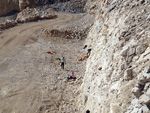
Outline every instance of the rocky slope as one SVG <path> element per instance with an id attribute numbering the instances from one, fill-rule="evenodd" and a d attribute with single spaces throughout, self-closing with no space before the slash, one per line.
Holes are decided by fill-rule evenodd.
<path id="1" fill-rule="evenodd" d="M 85 43 L 89 46 L 87 47 L 92 49 L 91 55 L 87 62 L 86 66 L 86 70 L 84 80 L 81 89 L 82 93 L 79 100 L 79 107 L 81 110 L 81 112 L 85 112 L 88 108 L 92 113 L 150 113 L 150 74 L 148 70 L 150 63 L 150 19 L 150 0 L 110 0 L 105 0 L 97 1 L 95 0 L 93 4 L 89 4 L 90 7 L 89 12 L 92 12 L 92 7 L 95 11 L 94 12 L 96 15 L 95 22 L 89 33 L 88 37 Z"/>
<path id="2" fill-rule="evenodd" d="M 1 0 L 0 3 L 0 16 L 5 15 L 13 11 L 20 11 L 28 7 L 31 8 L 33 8 L 37 6 L 46 5 L 46 4 L 49 5 L 45 7 L 54 8 L 60 11 L 71 12 L 83 12 L 84 6 L 86 4 L 86 0 Z"/>

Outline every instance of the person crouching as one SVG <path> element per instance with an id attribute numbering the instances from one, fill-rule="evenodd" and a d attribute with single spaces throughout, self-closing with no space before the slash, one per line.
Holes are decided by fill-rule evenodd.
<path id="1" fill-rule="evenodd" d="M 75 80 L 76 78 L 75 74 L 74 73 L 73 71 L 72 74 L 72 75 L 67 77 L 68 80 L 72 79 Z"/>

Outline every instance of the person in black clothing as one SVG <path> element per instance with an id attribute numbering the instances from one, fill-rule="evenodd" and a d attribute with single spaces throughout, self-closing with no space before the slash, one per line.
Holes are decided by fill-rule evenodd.
<path id="1" fill-rule="evenodd" d="M 86 113 L 90 113 L 89 109 L 88 111 L 87 109 Z"/>
<path id="2" fill-rule="evenodd" d="M 86 50 L 88 51 L 87 54 L 88 55 L 92 54 L 91 53 L 91 49 Z"/>
<path id="3" fill-rule="evenodd" d="M 86 45 L 81 49 L 83 50 L 87 48 L 87 45 Z"/>

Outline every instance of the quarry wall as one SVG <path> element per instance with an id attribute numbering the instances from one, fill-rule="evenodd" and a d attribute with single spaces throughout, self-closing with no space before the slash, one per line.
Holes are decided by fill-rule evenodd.
<path id="1" fill-rule="evenodd" d="M 88 108 L 92 113 L 149 113 L 150 107 L 150 75 L 149 71 L 150 59 L 150 25 L 150 0 L 106 0 L 96 1 L 96 0 L 92 3 L 91 1 L 89 12 L 90 14 L 94 5 L 95 11 L 95 22 L 89 33 L 88 37 L 85 43 L 89 46 L 87 47 L 92 49 L 91 55 L 87 61 L 86 68 L 85 76 L 81 88 L 81 94 L 79 100 L 79 107 L 81 110 L 81 112 L 85 112 Z"/>
<path id="2" fill-rule="evenodd" d="M 80 87 L 81 93 L 78 103 L 81 113 L 83 113 L 88 109 L 93 113 L 149 113 L 150 109 L 150 31 L 150 1 L 148 0 L 88 0 L 85 10 L 89 13 L 95 15 L 95 21 L 89 33 L 85 43 L 89 46 L 87 47 L 92 49 L 91 54 L 87 61 L 86 66 L 86 70 L 81 88 Z M 28 5 L 32 7 L 36 4 L 40 3 L 40 1 L 31 2 L 24 0 L 0 0 L 0 16 L 8 13 L 14 10 L 18 10 L 19 11 L 23 9 Z"/>
<path id="3" fill-rule="evenodd" d="M 43 5 L 51 1 L 49 0 L 50 1 L 46 0 L 0 0 L 0 16 L 5 15 L 15 10 L 15 11 L 19 11 L 25 9 L 27 6 L 33 8 L 31 7 L 35 7 L 37 5 Z"/>
<path id="4" fill-rule="evenodd" d="M 17 0 L 0 0 L 0 16 L 4 15 L 14 10 L 19 10 L 19 1 Z"/>

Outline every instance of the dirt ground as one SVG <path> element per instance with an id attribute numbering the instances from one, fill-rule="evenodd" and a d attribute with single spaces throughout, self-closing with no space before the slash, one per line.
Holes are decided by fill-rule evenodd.
<path id="1" fill-rule="evenodd" d="M 58 13 L 58 18 L 50 20 L 46 20 L 42 21 L 23 24 L 17 26 L 13 28 L 3 31 L 0 35 L 0 113 L 79 113 L 76 105 L 78 100 L 78 96 L 80 92 L 78 89 L 82 82 L 82 77 L 84 76 L 85 66 L 85 61 L 81 62 L 77 62 L 77 59 L 82 56 L 83 52 L 81 49 L 84 43 L 84 40 L 72 39 L 63 39 L 51 40 L 51 37 L 48 38 L 42 37 L 41 33 L 42 29 L 43 29 L 55 26 L 60 26 L 79 19 L 79 17 L 76 13 L 75 15 L 71 14 L 64 14 Z M 78 80 L 74 81 L 67 82 L 65 77 L 72 72 L 73 70 Z M 62 57 L 60 56 L 64 56 L 66 59 L 65 71 L 60 68 L 60 67 L 58 58 Z M 51 54 L 45 53 L 50 50 L 50 51 L 54 51 L 57 53 Z"/>

